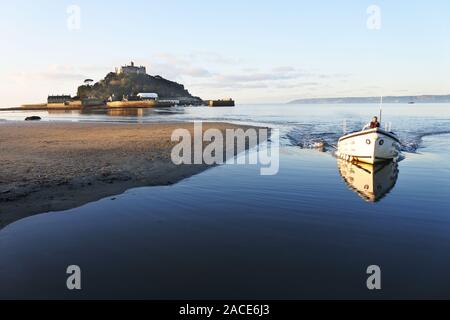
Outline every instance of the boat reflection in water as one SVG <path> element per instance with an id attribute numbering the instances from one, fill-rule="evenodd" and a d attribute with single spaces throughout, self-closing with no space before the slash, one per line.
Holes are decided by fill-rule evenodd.
<path id="1" fill-rule="evenodd" d="M 349 187 L 351 189 L 357 193 L 365 200 L 369 202 L 378 202 L 393 189 L 397 181 L 399 172 L 397 163 L 392 161 L 388 162 L 380 163 L 374 165 L 357 162 L 350 162 L 338 159 L 338 165 L 341 176 Z"/>

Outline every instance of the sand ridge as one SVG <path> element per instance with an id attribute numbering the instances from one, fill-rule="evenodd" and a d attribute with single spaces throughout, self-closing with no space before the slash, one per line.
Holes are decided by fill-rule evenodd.
<path id="1" fill-rule="evenodd" d="M 176 143 L 171 141 L 172 132 L 178 128 L 188 129 L 192 134 L 195 126 L 191 123 L 128 124 L 108 123 L 42 123 L 2 122 L 0 126 L 0 228 L 14 221 L 32 214 L 70 209 L 86 203 L 122 193 L 131 187 L 169 185 L 206 170 L 210 166 L 204 165 L 185 165 L 177 166 L 172 163 L 170 155 L 173 147 Z M 203 123 L 203 131 L 213 128 L 221 130 L 242 128 L 246 130 L 249 126 L 241 126 L 225 123 Z"/>

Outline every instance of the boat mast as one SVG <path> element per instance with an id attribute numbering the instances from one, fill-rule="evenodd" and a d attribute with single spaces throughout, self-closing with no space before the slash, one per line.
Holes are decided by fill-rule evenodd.
<path id="1" fill-rule="evenodd" d="M 383 96 L 381 96 L 380 107 L 380 111 L 379 122 L 381 125 L 382 121 L 382 110 L 383 100 Z"/>

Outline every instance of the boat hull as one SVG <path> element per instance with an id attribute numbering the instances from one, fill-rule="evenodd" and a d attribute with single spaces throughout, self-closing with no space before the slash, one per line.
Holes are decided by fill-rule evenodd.
<path id="1" fill-rule="evenodd" d="M 342 137 L 339 141 L 337 155 L 340 158 L 350 161 L 355 161 L 373 164 L 386 161 L 391 161 L 397 159 L 400 154 L 400 142 L 394 134 L 378 128 L 354 133 Z"/>

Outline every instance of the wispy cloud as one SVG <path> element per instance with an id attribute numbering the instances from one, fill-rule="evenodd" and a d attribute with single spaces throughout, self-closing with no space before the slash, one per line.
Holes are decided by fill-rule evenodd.
<path id="1" fill-rule="evenodd" d="M 234 65 L 241 64 L 245 61 L 243 59 L 227 57 L 218 53 L 206 51 L 197 51 L 188 55 L 190 61 L 204 63 L 204 62 L 222 65 Z"/>
<path id="2" fill-rule="evenodd" d="M 160 53 L 151 57 L 146 63 L 148 67 L 148 73 L 156 75 L 160 75 L 169 79 L 175 80 L 179 80 L 185 77 L 199 78 L 203 78 L 212 76 L 211 72 L 202 66 L 197 65 L 188 58 L 182 57 L 167 53 Z"/>
<path id="3" fill-rule="evenodd" d="M 215 81 L 226 82 L 241 82 L 239 83 L 248 82 L 272 81 L 283 80 L 296 79 L 300 77 L 300 74 L 290 73 L 279 73 L 273 72 L 267 73 L 261 72 L 263 73 L 251 73 L 233 74 L 219 75 L 215 77 Z"/>
<path id="4" fill-rule="evenodd" d="M 217 74 L 210 73 L 211 75 L 207 82 L 193 83 L 192 86 L 201 87 L 201 86 L 218 89 L 223 88 L 245 89 L 252 88 L 262 88 L 293 89 L 318 86 L 329 80 L 335 80 L 340 79 L 340 82 L 350 75 L 338 74 L 321 74 L 303 70 L 290 66 L 282 66 L 276 67 L 266 71 L 251 69 L 247 72 L 243 70 L 233 73 L 221 74 Z"/>

